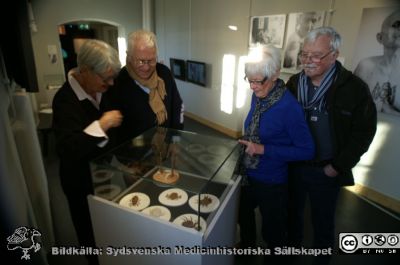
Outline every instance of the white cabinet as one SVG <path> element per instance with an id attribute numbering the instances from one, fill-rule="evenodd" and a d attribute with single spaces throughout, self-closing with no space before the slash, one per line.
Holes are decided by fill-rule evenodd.
<path id="1" fill-rule="evenodd" d="M 95 194 L 88 197 L 96 243 L 102 250 L 99 260 L 101 265 L 112 264 L 200 264 L 233 264 L 234 258 L 230 248 L 234 246 L 240 183 L 240 178 L 234 172 L 237 156 L 237 144 L 235 140 L 212 137 L 188 132 L 157 128 L 151 130 L 97 159 L 91 163 Z M 172 184 L 168 178 L 165 183 L 154 175 L 160 170 L 164 173 L 172 169 L 180 175 Z M 201 225 L 193 228 L 186 227 L 189 223 Z"/>

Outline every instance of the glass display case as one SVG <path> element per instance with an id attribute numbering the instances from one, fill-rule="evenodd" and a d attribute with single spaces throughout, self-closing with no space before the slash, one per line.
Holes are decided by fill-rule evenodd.
<path id="1" fill-rule="evenodd" d="M 235 234 L 239 177 L 234 172 L 238 154 L 238 145 L 236 140 L 209 136 L 190 132 L 159 128 L 152 129 L 90 162 L 95 195 L 89 197 L 89 202 L 96 241 L 96 245 L 128 245 L 134 247 L 159 247 L 162 241 L 162 247 L 169 249 L 173 262 L 190 262 L 196 264 L 208 264 L 213 255 L 192 255 L 191 259 L 187 260 L 188 256 L 176 254 L 177 246 L 191 247 L 218 246 L 233 246 Z M 137 261 L 143 264 L 158 262 L 157 255 L 144 256 L 122 257 L 117 263 Z M 115 259 L 104 255 L 99 259 L 102 264 L 115 263 Z M 128 228 L 133 237 L 127 236 L 127 231 L 123 227 Z M 113 227 L 112 235 L 106 228 Z M 222 264 L 230 264 L 229 260 L 224 260 Z"/>

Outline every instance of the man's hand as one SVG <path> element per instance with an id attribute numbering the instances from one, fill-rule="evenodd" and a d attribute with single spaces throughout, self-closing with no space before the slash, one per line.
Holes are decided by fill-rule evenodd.
<path id="1" fill-rule="evenodd" d="M 329 176 L 330 177 L 335 177 L 339 174 L 338 173 L 333 167 L 331 164 L 329 164 L 325 166 L 323 170 L 324 170 L 325 175 Z"/>

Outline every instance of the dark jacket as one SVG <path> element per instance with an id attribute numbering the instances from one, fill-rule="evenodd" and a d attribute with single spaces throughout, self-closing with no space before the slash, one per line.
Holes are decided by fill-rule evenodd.
<path id="1" fill-rule="evenodd" d="M 106 95 L 112 100 L 113 108 L 120 110 L 123 116 L 123 120 L 122 124 L 118 129 L 119 142 L 129 140 L 141 134 L 145 131 L 157 125 L 156 117 L 149 104 L 149 95 L 140 87 L 136 83 L 128 74 L 126 67 L 123 67 L 114 83 L 114 87 L 110 88 Z M 156 70 L 159 77 L 164 80 L 166 92 L 167 94 L 163 101 L 166 108 L 168 116 L 166 122 L 161 126 L 176 129 L 183 129 L 183 122 L 181 122 L 182 108 L 182 101 L 174 79 L 170 71 L 165 65 L 157 64 Z"/>
<path id="2" fill-rule="evenodd" d="M 351 170 L 358 162 L 360 158 L 368 149 L 376 132 L 377 116 L 376 108 L 367 84 L 347 70 L 337 61 L 337 73 L 336 78 L 332 85 L 327 92 L 327 108 L 329 115 L 332 139 L 334 150 L 334 155 L 332 163 L 333 167 L 339 172 L 338 179 L 339 185 L 354 185 L 354 179 Z M 300 74 L 296 74 L 289 79 L 287 83 L 288 89 L 297 97 L 298 82 Z"/>
<path id="3" fill-rule="evenodd" d="M 106 138 L 90 136 L 82 131 L 94 121 L 99 119 L 105 111 L 109 110 L 109 105 L 106 98 L 103 95 L 99 110 L 87 99 L 80 101 L 67 81 L 55 95 L 53 102 L 53 128 L 56 138 L 56 147 L 58 155 L 60 158 L 60 171 L 61 183 L 65 193 L 72 195 L 77 192 L 81 194 L 86 194 L 93 193 L 93 189 L 89 163 L 94 158 L 105 152 L 108 148 L 112 146 L 112 140 L 116 138 L 111 136 L 113 128 L 106 132 L 110 139 L 106 146 L 101 148 L 96 145 Z"/>

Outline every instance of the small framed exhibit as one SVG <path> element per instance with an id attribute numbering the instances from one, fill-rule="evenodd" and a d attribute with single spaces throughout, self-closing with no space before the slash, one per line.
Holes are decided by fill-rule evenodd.
<path id="1" fill-rule="evenodd" d="M 272 44 L 278 48 L 283 48 L 283 43 L 285 30 L 286 16 L 284 13 L 279 15 L 257 16 L 251 17 L 250 27 L 249 46 L 252 47 L 259 45 L 263 45 Z"/>
<path id="2" fill-rule="evenodd" d="M 186 77 L 186 72 L 185 61 L 181 59 L 171 58 L 170 59 L 170 68 L 173 75 L 176 79 L 179 79 L 185 81 Z"/>
<path id="3" fill-rule="evenodd" d="M 187 76 L 186 80 L 189 82 L 200 85 L 201 86 L 206 86 L 206 65 L 204 62 L 200 62 L 188 60 L 186 65 L 187 67 Z"/>

